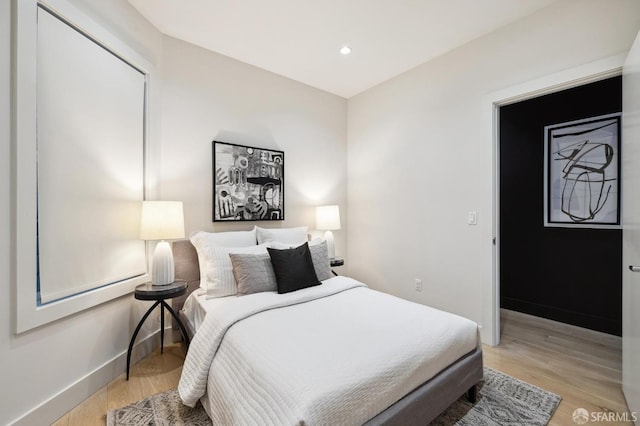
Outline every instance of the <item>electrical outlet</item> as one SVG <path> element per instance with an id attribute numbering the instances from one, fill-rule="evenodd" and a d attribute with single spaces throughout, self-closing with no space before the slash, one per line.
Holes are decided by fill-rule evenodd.
<path id="1" fill-rule="evenodd" d="M 416 278 L 415 281 L 415 291 L 422 291 L 422 280 Z"/>

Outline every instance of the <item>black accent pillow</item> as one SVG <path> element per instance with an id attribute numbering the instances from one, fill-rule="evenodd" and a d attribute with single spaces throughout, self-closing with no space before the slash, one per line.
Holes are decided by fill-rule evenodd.
<path id="1" fill-rule="evenodd" d="M 294 248 L 281 250 L 277 249 L 267 248 L 275 274 L 277 283 L 277 290 L 279 294 L 287 293 L 321 284 L 316 274 L 308 244 L 304 243 L 303 245 Z"/>

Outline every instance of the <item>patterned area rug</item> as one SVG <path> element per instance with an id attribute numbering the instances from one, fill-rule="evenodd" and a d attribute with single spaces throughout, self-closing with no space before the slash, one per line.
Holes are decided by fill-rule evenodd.
<path id="1" fill-rule="evenodd" d="M 430 424 L 433 426 L 445 426 L 458 425 L 463 426 L 546 425 L 560 402 L 561 397 L 489 368 L 484 367 L 484 380 L 479 390 L 477 403 L 471 405 L 464 395 Z M 118 409 L 107 412 L 107 426 L 116 426 L 171 425 L 208 426 L 212 424 L 200 403 L 194 408 L 185 407 L 181 402 L 176 389 L 155 395 L 135 403 Z"/>
<path id="2" fill-rule="evenodd" d="M 468 426 L 503 426 L 508 425 L 519 426 L 526 425 L 530 426 L 547 425 L 561 400 L 559 396 L 522 381 L 487 367 L 484 367 L 484 382 L 480 384 L 479 396 L 475 404 L 471 404 L 464 396 L 460 398 L 431 423 L 431 426 L 447 426 L 451 425 Z"/>

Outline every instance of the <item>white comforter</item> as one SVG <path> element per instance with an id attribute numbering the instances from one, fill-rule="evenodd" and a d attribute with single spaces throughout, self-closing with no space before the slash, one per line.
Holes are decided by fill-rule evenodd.
<path id="1" fill-rule="evenodd" d="M 246 296 L 226 298 L 210 310 L 191 343 L 185 362 L 178 390 L 184 403 L 193 407 L 200 398 L 214 425 L 309 425 L 362 424 L 477 346 L 477 325 L 470 320 L 369 289 L 365 285 L 347 277 L 337 277 L 324 281 L 322 285 L 286 294 L 259 293 Z"/>

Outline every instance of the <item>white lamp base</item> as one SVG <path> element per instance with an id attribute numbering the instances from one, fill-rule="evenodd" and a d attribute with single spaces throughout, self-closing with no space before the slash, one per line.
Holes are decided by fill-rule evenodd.
<path id="1" fill-rule="evenodd" d="M 335 248 L 334 237 L 332 231 L 327 230 L 324 235 L 324 238 L 327 244 L 328 254 L 328 256 L 330 260 L 335 259 Z"/>
<path id="2" fill-rule="evenodd" d="M 156 246 L 154 253 L 152 264 L 152 285 L 167 285 L 173 283 L 175 280 L 175 271 L 173 255 L 170 244 L 165 241 L 160 241 Z"/>

